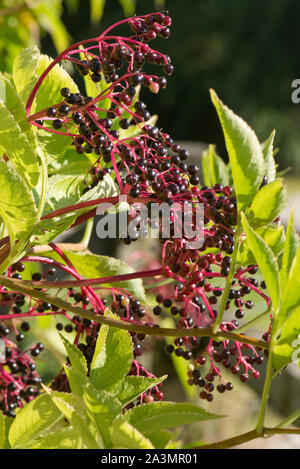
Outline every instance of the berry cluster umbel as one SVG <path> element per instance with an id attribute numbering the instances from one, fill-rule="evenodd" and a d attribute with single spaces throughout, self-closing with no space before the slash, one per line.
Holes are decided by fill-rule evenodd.
<path id="1" fill-rule="evenodd" d="M 5 337 L 1 337 L 5 347 L 3 352 L 4 360 L 0 362 L 0 386 L 1 408 L 5 415 L 15 418 L 15 409 L 23 407 L 25 403 L 27 403 L 40 394 L 40 389 L 41 378 L 36 370 L 36 366 L 33 360 L 28 353 L 23 352 L 17 345 Z M 37 344 L 31 348 L 31 356 L 37 356 L 43 349 L 43 344 Z"/>
<path id="2" fill-rule="evenodd" d="M 37 81 L 26 106 L 29 122 L 47 131 L 69 136 L 70 143 L 78 154 L 94 153 L 95 161 L 86 178 L 83 193 L 98 185 L 107 173 L 111 175 L 119 188 L 119 194 L 128 196 L 129 204 L 128 223 L 134 221 L 135 229 L 123 240 L 127 245 L 140 238 L 148 227 L 159 232 L 161 251 L 158 268 L 151 275 L 173 283 L 161 288 L 148 286 L 156 298 L 155 306 L 145 305 L 123 288 L 117 286 L 94 289 L 93 284 L 77 287 L 60 287 L 62 273 L 67 274 L 76 281 L 84 280 L 67 257 L 54 242 L 49 244 L 61 261 L 28 255 L 8 269 L 7 276 L 21 281 L 26 262 L 36 263 L 42 267 L 32 277 L 36 287 L 47 293 L 49 280 L 53 280 L 68 302 L 96 315 L 103 315 L 107 306 L 124 321 L 159 327 L 158 318 L 162 316 L 173 317 L 179 329 L 201 328 L 215 323 L 228 277 L 232 280 L 225 308 L 226 319 L 220 325 L 221 330 L 229 332 L 236 330 L 239 322 L 253 306 L 253 294 L 261 297 L 269 305 L 270 299 L 264 292 L 265 284 L 256 280 L 257 266 L 251 265 L 243 269 L 232 268 L 232 256 L 236 239 L 237 209 L 236 198 L 231 187 L 216 183 L 213 187 L 201 186 L 198 166 L 189 162 L 189 152 L 176 143 L 170 135 L 155 125 L 155 121 L 146 105 L 140 98 L 140 88 L 144 87 L 154 93 L 167 86 L 167 77 L 173 73 L 173 66 L 169 57 L 151 48 L 148 43 L 157 36 L 167 38 L 170 34 L 171 17 L 162 13 L 156 13 L 123 21 L 115 25 L 128 22 L 133 33 L 131 38 L 111 35 L 111 27 L 97 38 L 83 41 L 68 48 L 53 61 Z M 13 413 L 14 404 L 32 399 L 39 392 L 30 388 L 38 382 L 31 359 L 12 344 L 11 339 L 21 342 L 29 326 L 29 318 L 38 315 L 53 315 L 56 319 L 56 330 L 74 334 L 74 343 L 82 352 L 90 365 L 100 327 L 96 322 L 81 317 L 46 301 L 37 300 L 1 287 L 2 322 L 0 326 L 0 334 L 7 345 L 10 373 L 2 367 L 0 374 L 1 392 L 4 411 Z M 260 350 L 236 341 L 218 341 L 208 338 L 178 336 L 167 347 L 167 352 L 189 361 L 188 384 L 199 387 L 200 398 L 212 401 L 214 388 L 221 393 L 234 387 L 222 377 L 223 369 L 230 371 L 244 382 L 251 376 L 256 379 L 260 376 L 256 368 L 263 360 Z M 59 61 L 70 61 L 81 75 L 95 83 L 96 95 L 92 96 L 72 92 L 67 88 L 61 88 L 61 100 L 30 116 L 30 110 L 35 97 L 46 76 Z M 177 221 L 182 222 L 183 211 L 173 209 L 175 202 L 180 208 L 189 207 L 192 231 L 197 232 L 196 208 L 202 203 L 204 216 L 201 231 L 204 241 L 200 248 L 192 248 L 185 233 L 178 237 L 176 231 Z M 146 338 L 145 334 L 131 332 L 134 356 L 129 375 L 152 376 L 137 359 L 142 355 Z M 165 237 L 161 217 L 144 219 L 141 215 L 141 203 L 151 209 L 153 204 L 170 206 L 169 233 Z M 160 387 L 156 387 L 129 406 L 164 398 Z M 54 389 L 69 391 L 65 373 L 61 372 L 51 385 Z M 145 71 L 146 66 L 159 66 L 164 74 L 156 75 Z M 44 346 L 37 344 L 30 349 L 31 357 L 37 357 Z M 133 274 L 133 278 L 150 278 L 150 270 Z M 116 275 L 105 281 L 106 285 L 122 281 L 122 276 Z M 7 392 L 10 381 L 16 382 L 16 389 Z M 269 331 L 262 338 L 268 342 Z"/>

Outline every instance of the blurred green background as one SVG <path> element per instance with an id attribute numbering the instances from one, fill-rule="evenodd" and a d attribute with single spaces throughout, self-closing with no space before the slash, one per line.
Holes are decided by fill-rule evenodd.
<path id="1" fill-rule="evenodd" d="M 300 105 L 293 104 L 291 99 L 293 79 L 300 78 L 300 57 L 298 53 L 300 4 L 299 0 L 245 0 L 241 2 L 233 0 L 109 0 L 17 0 L 0 0 L 0 70 L 10 72 L 14 56 L 23 48 L 37 44 L 45 54 L 54 56 L 73 42 L 100 34 L 103 29 L 116 21 L 133 14 L 145 14 L 156 10 L 167 9 L 173 20 L 171 37 L 167 40 L 156 40 L 152 46 L 163 51 L 170 56 L 175 67 L 175 74 L 168 79 L 167 89 L 145 101 L 150 102 L 150 110 L 159 115 L 159 124 L 177 140 L 216 143 L 219 153 L 226 158 L 223 137 L 215 111 L 210 101 L 208 88 L 214 88 L 223 101 L 246 120 L 256 131 L 261 141 L 265 140 L 273 129 L 277 129 L 276 146 L 281 148 L 276 158 L 281 169 L 291 166 L 290 176 L 300 176 Z M 216 425 L 212 423 L 201 429 L 190 428 L 184 439 L 188 440 L 199 438 L 216 440 L 249 429 L 257 413 L 259 402 L 257 392 L 262 386 L 261 380 L 255 390 L 236 382 L 240 397 L 235 392 L 214 403 L 214 412 L 235 415 L 234 423 L 228 425 L 228 419 Z M 299 370 L 278 378 L 271 395 L 271 402 L 275 410 L 270 419 L 276 417 L 276 411 L 285 416 L 300 406 L 299 385 Z M 170 359 L 164 352 L 163 340 L 155 343 L 155 353 L 149 355 L 149 365 L 158 375 L 167 372 L 170 377 L 165 391 L 167 399 L 186 400 L 183 388 L 179 383 Z M 57 333 L 48 329 L 50 320 L 43 318 L 32 327 L 33 336 L 44 341 L 46 348 L 56 349 Z M 47 381 L 60 369 L 61 350 L 57 350 L 55 358 L 50 353 L 40 360 L 40 371 Z M 297 177 L 293 182 L 288 181 L 289 194 L 295 193 L 295 202 L 299 201 L 299 186 Z M 294 442 L 270 439 L 272 447 L 290 447 Z M 96 244 L 100 242 L 94 236 L 92 240 L 92 250 L 98 250 Z M 71 241 L 79 241 L 80 234 L 76 232 Z M 102 243 L 101 252 L 106 253 Z"/>
<path id="2" fill-rule="evenodd" d="M 41 46 L 43 52 L 53 56 L 73 41 L 95 36 L 111 23 L 134 13 L 143 14 L 162 8 L 168 9 L 173 21 L 171 38 L 167 41 L 159 39 L 152 44 L 170 55 L 176 68 L 175 73 L 168 81 L 167 90 L 152 98 L 152 110 L 160 115 L 160 125 L 169 130 L 176 139 L 217 143 L 219 151 L 225 156 L 222 136 L 214 110 L 209 99 L 208 88 L 213 87 L 222 99 L 254 128 L 261 140 L 266 139 L 274 127 L 277 131 L 276 144 L 280 149 L 277 159 L 282 169 L 292 165 L 294 173 L 300 173 L 300 105 L 291 103 L 292 80 L 300 77 L 300 57 L 298 52 L 300 4 L 298 0 L 282 0 L 275 2 L 271 0 L 245 0 L 241 3 L 234 0 L 127 0 L 35 0 L 24 2 L 20 0 L 0 0 L 0 66 L 9 72 L 14 55 L 20 48 L 37 43 Z"/>

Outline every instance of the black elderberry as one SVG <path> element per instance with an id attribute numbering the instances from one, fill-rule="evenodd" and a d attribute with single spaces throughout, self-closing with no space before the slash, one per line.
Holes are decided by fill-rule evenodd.
<path id="1" fill-rule="evenodd" d="M 97 73 L 93 73 L 91 76 L 92 81 L 96 83 L 100 82 L 102 77 L 101 78 L 101 74 Z"/>
<path id="2" fill-rule="evenodd" d="M 162 308 L 159 306 L 155 306 L 153 309 L 153 313 L 156 315 L 160 315 L 162 312 Z"/>
<path id="3" fill-rule="evenodd" d="M 77 103 L 77 98 L 75 94 L 76 93 L 71 93 L 66 99 L 67 103 L 73 105 Z"/>
<path id="4" fill-rule="evenodd" d="M 40 349 L 38 348 L 34 348 L 30 351 L 32 352 L 30 352 L 33 357 L 37 357 L 40 353 Z"/>
<path id="5" fill-rule="evenodd" d="M 54 119 L 52 122 L 52 127 L 57 130 L 61 128 L 63 124 L 63 121 L 60 119 Z"/>
<path id="6" fill-rule="evenodd" d="M 220 393 L 224 393 L 226 390 L 226 386 L 223 384 L 219 384 L 217 387 L 217 391 Z"/>
<path id="7" fill-rule="evenodd" d="M 188 360 L 192 359 L 193 355 L 191 351 L 185 351 L 183 355 L 183 358 L 186 360 Z"/>
<path id="8" fill-rule="evenodd" d="M 163 303 L 164 307 L 169 308 L 172 306 L 172 300 L 168 298 L 166 299 L 164 299 Z"/>
<path id="9" fill-rule="evenodd" d="M 180 158 L 181 161 L 185 161 L 184 160 L 188 159 L 188 158 L 190 155 L 188 151 L 184 149 L 180 149 L 178 152 L 178 154 Z"/>
<path id="10" fill-rule="evenodd" d="M 168 75 L 171 75 L 173 73 L 174 69 L 173 65 L 171 64 L 166 64 L 164 68 L 164 72 Z"/>
<path id="11" fill-rule="evenodd" d="M 46 110 L 48 111 L 46 113 L 48 117 L 52 118 L 56 116 L 57 114 L 56 108 L 52 107 Z"/>
<path id="12" fill-rule="evenodd" d="M 135 198 L 139 197 L 140 193 L 140 189 L 137 187 L 133 187 L 130 191 L 130 196 L 134 198 Z"/>
<path id="13" fill-rule="evenodd" d="M 97 58 L 93 58 L 90 63 L 89 66 L 90 71 L 94 73 L 99 73 L 101 71 L 102 67 L 101 63 L 100 62 Z"/>
<path id="14" fill-rule="evenodd" d="M 62 104 L 58 109 L 60 115 L 65 116 L 69 113 L 69 109 L 70 110 L 68 105 L 64 104 Z"/>
<path id="15" fill-rule="evenodd" d="M 20 327 L 22 331 L 26 332 L 29 331 L 30 327 L 29 323 L 27 322 L 23 322 Z"/>
<path id="16" fill-rule="evenodd" d="M 184 350 L 180 347 L 176 349 L 175 350 L 175 355 L 179 357 L 182 357 L 184 354 Z"/>
<path id="17" fill-rule="evenodd" d="M 60 94 L 65 98 L 69 98 L 69 97 L 71 93 L 69 89 L 70 88 L 65 87 L 60 90 Z"/>
<path id="18" fill-rule="evenodd" d="M 239 309 L 237 311 L 236 309 L 235 316 L 237 319 L 242 319 L 244 317 L 245 313 L 243 310 Z"/>
<path id="19" fill-rule="evenodd" d="M 128 119 L 124 118 L 125 119 L 121 119 L 119 123 L 119 124 L 122 129 L 128 129 L 130 125 L 130 121 Z"/>
<path id="20" fill-rule="evenodd" d="M 143 80 L 143 75 L 137 74 L 136 74 L 132 76 L 130 80 L 131 85 L 136 86 L 142 84 Z"/>
<path id="21" fill-rule="evenodd" d="M 230 391 L 233 389 L 233 384 L 231 382 L 227 382 L 226 384 L 226 388 L 229 392 Z"/>
<path id="22" fill-rule="evenodd" d="M 172 344 L 168 344 L 170 345 L 167 345 L 166 349 L 167 353 L 171 354 L 172 353 L 174 352 L 175 348 Z"/>
<path id="23" fill-rule="evenodd" d="M 75 67 L 82 76 L 84 76 L 88 74 L 88 72 L 89 62 L 87 60 L 83 60 L 79 63 L 77 63 Z"/>
<path id="24" fill-rule="evenodd" d="M 8 336 L 10 332 L 10 329 L 5 326 L 1 324 L 0 327 L 0 335 L 4 336 Z"/>
<path id="25" fill-rule="evenodd" d="M 12 276 L 12 278 L 20 280 L 22 279 L 21 275 L 18 273 L 14 273 Z"/>

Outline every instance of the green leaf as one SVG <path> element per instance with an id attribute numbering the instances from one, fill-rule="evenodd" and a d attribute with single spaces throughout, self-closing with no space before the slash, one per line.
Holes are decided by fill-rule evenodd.
<path id="1" fill-rule="evenodd" d="M 99 23 L 103 15 L 105 3 L 105 0 L 90 0 L 91 16 L 91 21 L 94 25 L 95 24 Z"/>
<path id="2" fill-rule="evenodd" d="M 21 127 L 13 115 L 6 106 L 4 102 L 0 100 L 0 150 L 5 153 L 25 180 L 29 187 L 35 187 L 39 179 L 39 165 L 37 152 L 33 147 L 27 137 L 27 133 L 23 132 L 22 131 Z"/>
<path id="3" fill-rule="evenodd" d="M 70 91 L 74 93 L 79 92 L 78 87 L 69 74 L 60 64 L 56 64 L 48 74 L 43 81 L 38 91 L 35 99 L 36 103 L 37 112 L 49 107 L 49 103 L 54 104 L 61 103 L 63 99 L 60 93 L 61 88 L 66 87 L 70 89 Z M 39 77 L 53 61 L 52 58 L 45 55 L 41 55 L 38 62 L 35 73 Z"/>
<path id="4" fill-rule="evenodd" d="M 85 358 L 83 354 L 79 349 L 79 348 L 69 342 L 65 337 L 60 334 L 60 337 L 63 343 L 65 348 L 73 370 L 85 376 L 88 374 L 88 370 L 87 365 Z"/>
<path id="5" fill-rule="evenodd" d="M 50 206 L 54 210 L 58 210 L 69 205 L 71 199 L 74 204 L 106 197 L 114 196 L 116 193 L 116 186 L 110 175 L 106 175 L 102 181 L 97 186 L 80 196 L 80 185 L 82 181 L 81 177 L 75 177 L 62 175 L 60 176 L 54 176 L 53 183 L 55 180 L 55 189 L 53 184 L 48 194 L 46 210 L 43 215 L 46 215 L 50 210 Z M 36 238 L 35 240 L 37 244 L 47 244 L 71 226 L 80 215 L 93 209 L 93 205 L 85 208 L 70 212 L 51 219 L 40 220 L 35 232 Z M 64 191 L 67 191 L 70 198 L 67 200 L 66 195 Z M 53 180 L 50 178 L 49 183 Z M 72 194 L 72 190 L 76 191 Z M 97 207 L 98 201 L 95 205 Z"/>
<path id="6" fill-rule="evenodd" d="M 67 427 L 48 434 L 44 437 L 34 441 L 25 449 L 82 449 L 82 438 L 78 431 L 71 427 Z"/>
<path id="7" fill-rule="evenodd" d="M 12 79 L 9 79 L 4 75 L 0 73 L 0 83 L 2 90 L 2 100 L 9 111 L 11 113 L 18 124 L 21 130 L 26 136 L 33 149 L 36 149 L 37 145 L 36 137 L 34 133 L 32 125 L 28 122 L 26 110 L 23 102 L 18 94 L 15 86 Z"/>
<path id="8" fill-rule="evenodd" d="M 277 256 L 281 253 L 284 247 L 285 235 L 284 227 L 280 224 L 270 224 L 266 227 L 261 227 L 256 230 L 257 234 L 261 236 L 269 247 L 272 249 L 273 253 Z"/>
<path id="9" fill-rule="evenodd" d="M 280 336 L 274 348 L 273 360 L 273 364 L 276 371 L 279 371 L 290 363 L 294 361 L 300 361 L 300 342 L 299 338 L 300 330 L 300 306 L 297 306 L 291 313 L 289 317 L 285 321 L 281 330 Z"/>
<path id="10" fill-rule="evenodd" d="M 282 291 L 284 291 L 287 281 L 290 270 L 298 248 L 299 242 L 299 238 L 294 228 L 294 208 L 293 208 L 290 216 L 289 221 L 286 232 L 286 236 L 280 271 L 280 279 Z"/>
<path id="11" fill-rule="evenodd" d="M 298 247 L 296 254 L 290 266 L 289 274 L 286 282 L 286 286 L 283 295 L 282 306 L 280 310 L 278 321 L 278 329 L 282 325 L 289 315 L 292 310 L 300 305 L 300 247 Z"/>
<path id="12" fill-rule="evenodd" d="M 238 206 L 239 210 L 244 210 L 250 204 L 257 192 L 261 184 L 265 171 L 265 163 L 260 144 L 253 130 L 241 118 L 236 115 L 225 105 L 221 101 L 213 90 L 211 90 L 211 99 L 217 111 L 222 127 L 224 134 L 226 146 L 230 160 L 235 190 L 238 202 Z"/>
<path id="13" fill-rule="evenodd" d="M 89 383 L 89 379 L 84 375 L 80 373 L 65 365 L 64 364 L 64 369 L 71 389 L 72 393 L 79 396 L 82 396 L 84 387 Z"/>
<path id="14" fill-rule="evenodd" d="M 154 403 L 145 404 L 132 408 L 124 414 L 124 418 L 132 425 L 138 429 L 141 433 L 148 431 L 150 427 L 152 432 L 158 430 L 171 428 L 195 422 L 220 418 L 222 418 L 222 416 L 210 413 L 203 409 L 193 404 L 189 403 L 159 402 L 152 402 Z"/>
<path id="15" fill-rule="evenodd" d="M 287 195 L 281 179 L 278 179 L 264 186 L 258 191 L 253 200 L 249 209 L 246 211 L 247 217 L 252 227 L 261 226 L 273 221 L 278 217 L 285 206 L 287 201 Z"/>
<path id="16" fill-rule="evenodd" d="M 121 389 L 117 396 L 121 402 L 123 406 L 125 406 L 150 389 L 156 385 L 157 385 L 164 381 L 167 377 L 167 375 L 157 378 L 152 378 L 136 376 L 126 376 L 123 381 Z"/>
<path id="17" fill-rule="evenodd" d="M 225 186 L 229 184 L 229 179 L 228 168 L 222 159 L 217 154 L 215 150 L 215 145 L 209 145 L 208 149 L 203 152 L 201 160 L 202 164 L 202 168 L 204 179 L 204 184 L 210 187 L 217 183 L 221 183 Z"/>
<path id="18" fill-rule="evenodd" d="M 31 48 L 25 49 L 19 53 L 14 62 L 13 71 L 13 76 L 16 88 L 24 103 L 26 103 L 35 84 L 46 67 L 51 63 L 53 59 L 45 55 L 41 55 L 37 47 L 35 46 Z M 56 65 L 43 82 L 38 92 L 30 112 L 33 113 L 36 107 L 41 110 L 45 107 L 49 107 L 49 103 L 54 103 L 61 102 L 63 98 L 60 94 L 61 87 L 68 87 L 74 92 L 78 91 L 77 86 L 70 76 L 60 65 Z M 60 157 L 71 142 L 70 137 L 47 132 L 42 130 L 38 130 L 38 138 L 41 145 L 45 152 L 53 158 Z"/>
<path id="19" fill-rule="evenodd" d="M 89 427 L 86 415 L 84 411 L 83 401 L 78 396 L 65 393 L 53 392 L 48 389 L 47 391 L 50 397 L 53 402 L 69 422 L 77 433 L 81 436 L 84 443 L 87 449 L 99 449 L 99 444 L 95 439 L 93 434 Z"/>
<path id="20" fill-rule="evenodd" d="M 120 417 L 114 421 L 111 430 L 111 439 L 113 442 L 114 448 L 127 449 L 154 449 L 154 448 L 151 442 L 135 428 L 122 417 Z"/>
<path id="21" fill-rule="evenodd" d="M 266 176 L 269 183 L 276 179 L 276 166 L 274 158 L 274 151 L 273 147 L 275 135 L 275 131 L 274 129 L 268 140 L 265 141 L 262 145 L 263 155 L 265 162 L 265 176 Z"/>
<path id="22" fill-rule="evenodd" d="M 38 78 L 36 71 L 39 59 L 40 59 L 40 51 L 35 45 L 34 47 L 23 49 L 16 57 L 13 64 L 13 77 L 16 88 L 20 96 L 24 103 L 26 103 L 33 88 Z"/>
<path id="23" fill-rule="evenodd" d="M 14 420 L 15 419 L 5 416 L 1 411 L 0 414 L 0 449 L 11 449 L 11 447 L 8 438 L 9 430 L 11 425 Z"/>
<path id="24" fill-rule="evenodd" d="M 265 242 L 272 250 L 277 258 L 284 248 L 285 237 L 285 233 L 284 228 L 281 224 L 275 223 L 277 224 L 270 224 L 264 227 L 260 227 L 255 230 L 258 235 L 263 238 Z M 256 262 L 255 257 L 252 252 L 249 246 L 247 239 L 245 239 L 242 244 L 240 248 L 238 256 L 238 260 L 242 265 L 247 266 Z"/>
<path id="25" fill-rule="evenodd" d="M 95 425 L 102 438 L 105 448 L 110 447 L 112 444 L 110 437 L 110 430 L 113 420 L 122 413 L 122 403 L 108 393 L 104 391 L 99 392 L 90 385 L 85 387 L 83 397 L 87 411 L 87 413 L 92 421 Z"/>
<path id="26" fill-rule="evenodd" d="M 62 416 L 61 412 L 51 400 L 47 394 L 42 394 L 29 403 L 20 410 L 11 426 L 9 434 L 9 440 L 12 447 L 19 447 L 35 439 L 44 431 L 52 427 Z"/>
<path id="27" fill-rule="evenodd" d="M 88 173 L 91 167 L 91 163 L 86 157 L 86 155 L 80 155 L 72 148 L 68 148 L 63 155 L 63 156 L 51 162 L 51 164 L 48 169 L 50 175 L 55 175 L 59 174 L 64 175 L 68 175 L 81 176 Z"/>
<path id="28" fill-rule="evenodd" d="M 49 158 L 50 162 L 54 159 L 60 158 L 65 152 L 71 144 L 71 138 L 67 135 L 56 134 L 52 133 L 39 129 L 38 132 L 38 139 L 40 144 Z M 89 165 L 89 170 L 91 165 Z"/>
<path id="29" fill-rule="evenodd" d="M 129 372 L 132 362 L 133 355 L 132 342 L 131 338 L 127 331 L 120 329 L 107 326 L 103 324 L 100 329 L 93 358 L 91 365 L 90 379 L 91 381 L 97 389 L 103 389 L 107 391 L 112 391 Z"/>
<path id="30" fill-rule="evenodd" d="M 266 284 L 273 304 L 274 310 L 276 312 L 280 304 L 280 295 L 279 270 L 277 261 L 272 251 L 261 236 L 260 236 L 252 229 L 247 220 L 246 216 L 242 213 L 243 228 L 244 228 L 249 246 L 255 258 Z"/>
<path id="31" fill-rule="evenodd" d="M 29 236 L 37 220 L 37 210 L 33 196 L 30 190 L 11 164 L 0 161 L 0 216 L 4 222 L 8 231 L 10 237 L 11 243 L 18 237 L 24 237 Z"/>
<path id="32" fill-rule="evenodd" d="M 169 431 L 163 430 L 157 430 L 153 432 L 145 432 L 145 435 L 151 442 L 156 449 L 165 449 L 168 444 L 172 439 L 173 437 L 173 433 Z"/>
<path id="33" fill-rule="evenodd" d="M 82 184 L 85 176 L 79 176 L 75 177 L 72 175 L 56 175 L 49 178 L 49 185 L 47 193 L 47 198 L 45 206 L 45 214 L 46 214 L 53 210 L 57 210 L 66 206 L 76 204 L 80 200 L 80 196 L 82 192 Z"/>
<path id="34" fill-rule="evenodd" d="M 0 412 L 0 449 L 4 449 L 5 442 L 6 438 L 6 425 L 4 413 Z"/>

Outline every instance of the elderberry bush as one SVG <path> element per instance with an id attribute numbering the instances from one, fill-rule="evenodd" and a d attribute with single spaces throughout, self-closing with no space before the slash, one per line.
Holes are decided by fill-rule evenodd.
<path id="1" fill-rule="evenodd" d="M 143 352 L 152 349 L 148 336 L 166 336 L 166 353 L 187 364 L 186 383 L 196 389 L 200 399 L 212 403 L 215 395 L 234 390 L 231 375 L 238 376 L 242 383 L 260 378 L 260 366 L 267 361 L 264 390 L 254 438 L 262 435 L 271 379 L 294 360 L 293 343 L 300 333 L 298 276 L 299 264 L 298 237 L 293 228 L 293 213 L 286 231 L 278 218 L 287 198 L 281 178 L 277 178 L 273 147 L 274 133 L 262 144 L 247 124 L 224 104 L 211 89 L 211 97 L 223 129 L 229 160 L 227 166 L 211 145 L 202 157 L 202 180 L 199 167 L 190 160 L 189 152 L 157 124 L 157 118 L 146 105 L 147 96 L 166 88 L 168 78 L 174 70 L 170 57 L 150 46 L 156 37 L 169 38 L 172 20 L 168 14 L 158 12 L 121 21 L 95 38 L 84 40 L 67 48 L 54 60 L 40 54 L 37 49 L 26 49 L 15 58 L 12 77 L 0 76 L 6 99 L 0 102 L 0 116 L 4 125 L 0 140 L 3 156 L 0 166 L 0 213 L 1 221 L 0 258 L 0 334 L 4 347 L 4 360 L 0 365 L 0 393 L 4 428 L 7 417 L 16 418 L 8 437 L 11 447 L 60 447 L 60 434 L 69 438 L 70 444 L 80 448 L 129 447 L 150 448 L 167 446 L 166 435 L 155 438 L 146 424 L 146 415 L 157 412 L 157 429 L 174 427 L 177 408 L 164 401 L 163 378 L 158 378 L 144 365 Z M 139 265 L 137 271 L 120 259 L 91 253 L 88 248 L 97 206 L 106 207 L 125 218 L 125 232 L 114 233 L 127 246 L 140 244 L 133 256 Z M 38 317 L 53 319 L 52 326 L 62 336 L 68 357 L 59 374 L 44 387 L 36 369 L 44 345 L 40 342 L 21 348 L 25 336 Z M 58 416 L 66 423 L 41 443 L 31 428 L 26 438 L 18 433 L 35 401 L 40 413 L 36 425 L 48 430 Z M 182 418 L 176 425 L 218 417 L 200 408 L 182 404 Z M 80 244 L 57 243 L 57 236 L 85 222 L 85 233 Z M 261 337 L 248 336 L 248 331 L 263 318 L 270 320 L 268 327 Z M 157 238 L 157 257 L 150 261 L 143 240 L 148 236 Z M 129 26 L 129 36 L 114 35 L 114 27 Z M 43 405 L 51 407 L 51 418 L 43 420 Z M 98 428 L 91 435 L 83 434 L 90 422 Z M 67 62 L 73 69 L 73 79 L 62 66 Z M 169 414 L 168 427 L 163 426 L 164 413 Z M 97 415 L 97 401 L 103 410 Z M 199 206 L 203 217 L 198 217 Z"/>

